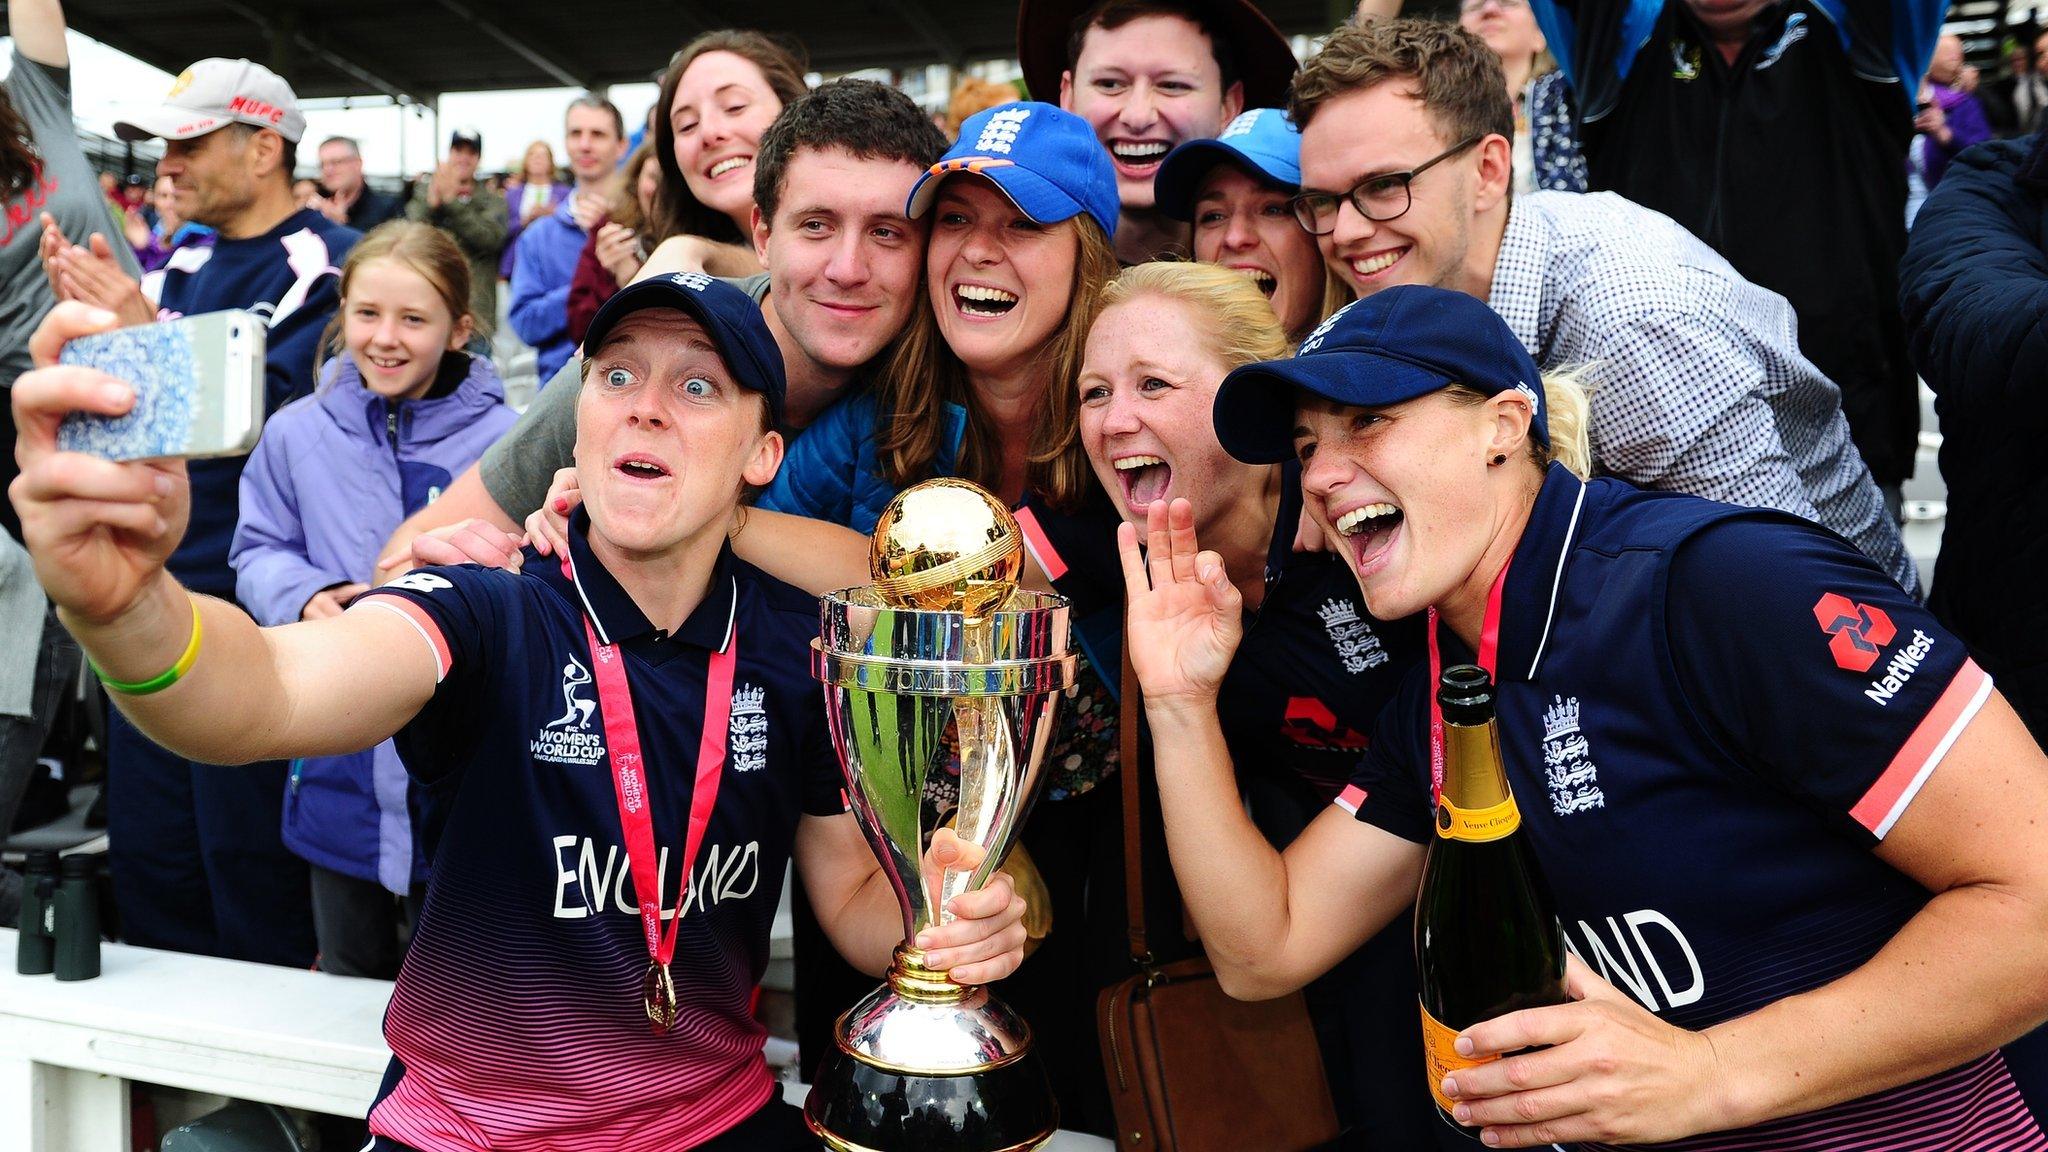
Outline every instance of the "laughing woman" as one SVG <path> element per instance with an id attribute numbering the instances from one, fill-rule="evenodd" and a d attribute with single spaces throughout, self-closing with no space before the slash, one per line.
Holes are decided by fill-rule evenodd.
<path id="1" fill-rule="evenodd" d="M 659 167 L 659 181 L 648 239 L 663 245 L 651 259 L 661 267 L 680 267 L 728 276 L 744 276 L 762 271 L 753 250 L 754 160 L 761 136 L 786 105 L 806 92 L 804 60 L 777 40 L 757 31 L 725 29 L 699 34 L 678 52 L 662 80 L 656 107 L 664 110 L 650 133 Z"/>
<path id="2" fill-rule="evenodd" d="M 1215 409 L 1218 437 L 1240 460 L 1300 460 L 1306 508 L 1350 565 L 1367 605 L 1382 618 L 1427 612 L 1445 663 L 1475 661 L 1494 673 L 1502 758 L 1574 952 L 1566 974 L 1575 1002 L 1512 1013 L 1465 1029 L 1455 1043 L 1462 1066 L 1439 1082 L 1458 1120 L 1500 1147 L 1651 1144 L 1714 1132 L 1694 1148 L 2048 1149 L 2042 1114 L 2048 951 L 2048 762 L 1960 643 L 1865 558 L 1833 534 L 1791 517 L 1576 477 L 1552 460 L 1562 430 L 1525 351 L 1491 309 L 1466 294 L 1410 285 L 1378 292 L 1325 323 L 1295 359 L 1251 365 L 1226 378 Z M 1271 849 L 1239 809 L 1218 694 L 1242 637 L 1240 596 L 1180 501 L 1147 509 L 1148 555 L 1119 530 L 1134 669 L 1144 688 L 1174 869 L 1221 981 L 1235 996 L 1273 997 L 1312 980 L 1399 914 L 1413 898 L 1432 824 L 1430 682 L 1418 673 L 1388 707 L 1351 785 L 1282 853 Z"/>
<path id="3" fill-rule="evenodd" d="M 1237 462 L 1219 444 L 1211 416 L 1218 388 L 1231 369 L 1284 355 L 1289 343 L 1258 285 L 1233 268 L 1203 263 L 1150 263 L 1126 269 L 1108 286 L 1077 385 L 1079 433 L 1094 474 L 1110 498 L 1064 514 L 1032 499 L 1018 512 L 1036 565 L 1073 604 L 1076 631 L 1115 673 L 1124 617 L 1124 590 L 1115 540 L 1119 522 L 1143 523 L 1152 502 L 1186 498 L 1203 541 L 1218 553 L 1242 601 L 1244 635 L 1218 696 L 1221 721 L 1251 816 L 1272 843 L 1283 846 L 1340 793 L 1382 708 L 1423 654 L 1420 619 L 1384 623 L 1368 613 L 1346 566 L 1334 553 L 1294 550 L 1302 503 L 1299 466 Z M 1407 918 L 1402 917 L 1306 989 L 1339 1121 L 1376 1147 L 1427 1149 L 1439 1135 L 1432 1104 L 1409 1067 L 1420 1040 Z M 1140 769 L 1152 825 L 1153 766 Z M 1162 833 L 1149 826 L 1142 840 L 1156 850 Z"/>
<path id="4" fill-rule="evenodd" d="M 1074 381 L 1103 286 L 1117 270 L 1110 239 L 1118 217 L 1117 187 L 1108 159 L 1084 121 L 1048 104 L 1012 103 L 968 118 L 959 141 L 913 190 L 907 215 L 932 220 L 925 278 L 929 307 L 915 316 L 875 388 L 828 409 L 800 439 L 759 505 L 868 531 L 895 492 L 924 478 L 947 475 L 974 480 L 1014 507 L 1028 495 L 1059 509 L 1077 509 L 1094 489 L 1076 430 Z M 1126 974 L 1097 962 L 1115 956 L 1124 931 L 1120 895 L 1102 884 L 1118 868 L 1115 788 L 1096 788 L 1116 766 L 1116 700 L 1084 650 L 1081 675 L 1049 755 L 1051 786 L 1020 837 L 1047 883 L 1055 927 L 1005 994 L 1032 1025 L 1060 1101 L 1063 1127 L 1107 1133 L 1111 1121 L 1093 1026 L 1093 990 Z M 864 987 L 814 970 L 799 973 L 799 1030 L 810 1042 Z"/>
<path id="5" fill-rule="evenodd" d="M 1110 243 L 1118 217 L 1114 171 L 1082 120 L 1049 104 L 1019 102 L 969 117 L 958 142 L 913 189 L 908 215 L 932 217 L 924 283 L 930 307 L 913 318 L 876 387 L 827 411 L 795 446 L 759 506 L 870 530 L 896 490 L 934 475 L 973 479 L 1013 506 L 1030 492 L 1063 507 L 1075 507 L 1088 489 L 1088 467 L 1075 432 L 1073 387 L 1102 288 L 1117 270 Z"/>

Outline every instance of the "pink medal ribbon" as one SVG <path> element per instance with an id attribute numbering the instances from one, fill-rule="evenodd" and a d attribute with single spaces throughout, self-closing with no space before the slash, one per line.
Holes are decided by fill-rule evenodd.
<path id="1" fill-rule="evenodd" d="M 691 888 L 694 865 L 714 808 L 727 755 L 728 729 L 737 645 L 736 633 L 709 658 L 705 708 L 676 907 L 665 932 L 661 924 L 659 860 L 650 808 L 649 784 L 623 657 L 616 645 L 602 644 L 587 614 L 584 622 L 628 861 L 651 963 L 643 981 L 643 1005 L 654 1033 L 662 1036 L 675 1024 L 678 1003 L 669 967 Z M 566 557 L 563 572 L 574 580 Z"/>
<path id="2" fill-rule="evenodd" d="M 1444 777 L 1444 725 L 1438 691 L 1442 673 L 1442 663 L 1438 641 L 1438 611 L 1433 605 L 1427 611 L 1426 625 L 1430 675 L 1428 690 L 1431 724 L 1432 807 L 1440 803 Z M 1477 659 L 1479 666 L 1497 683 L 1496 664 L 1503 590 L 1509 565 L 1504 564 L 1491 587 L 1483 620 Z"/>

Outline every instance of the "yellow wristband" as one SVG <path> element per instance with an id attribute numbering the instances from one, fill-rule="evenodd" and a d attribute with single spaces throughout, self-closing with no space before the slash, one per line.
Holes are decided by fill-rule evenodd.
<path id="1" fill-rule="evenodd" d="M 171 686 L 184 676 L 194 664 L 200 647 L 202 634 L 201 617 L 197 601 L 188 596 L 192 609 L 192 633 L 187 646 L 174 664 L 165 671 L 147 680 L 135 682 L 122 682 L 110 678 L 95 664 L 92 669 L 105 687 L 120 694 L 137 696 L 153 694 Z"/>

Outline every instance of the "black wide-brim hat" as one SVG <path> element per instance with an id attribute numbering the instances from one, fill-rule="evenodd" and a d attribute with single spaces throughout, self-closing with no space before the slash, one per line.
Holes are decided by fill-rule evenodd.
<path id="1" fill-rule="evenodd" d="M 1298 65 L 1286 38 L 1268 18 L 1248 0 L 1175 0 L 1176 5 L 1198 15 L 1219 43 L 1227 44 L 1236 52 L 1244 91 L 1243 108 L 1284 107 L 1293 75 Z M 1101 0 L 1022 0 L 1018 11 L 1017 54 L 1032 99 L 1058 104 L 1061 77 L 1067 66 L 1066 53 L 1074 22 Z"/>

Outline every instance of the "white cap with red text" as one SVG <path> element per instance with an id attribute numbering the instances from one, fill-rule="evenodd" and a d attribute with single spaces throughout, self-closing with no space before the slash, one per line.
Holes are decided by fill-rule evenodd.
<path id="1" fill-rule="evenodd" d="M 123 109 L 113 128 L 120 139 L 132 141 L 158 137 L 170 140 L 189 140 L 234 122 L 273 130 L 294 144 L 304 136 L 305 118 L 288 83 L 267 68 L 246 59 L 209 58 L 194 63 L 176 78 L 161 104 Z"/>

